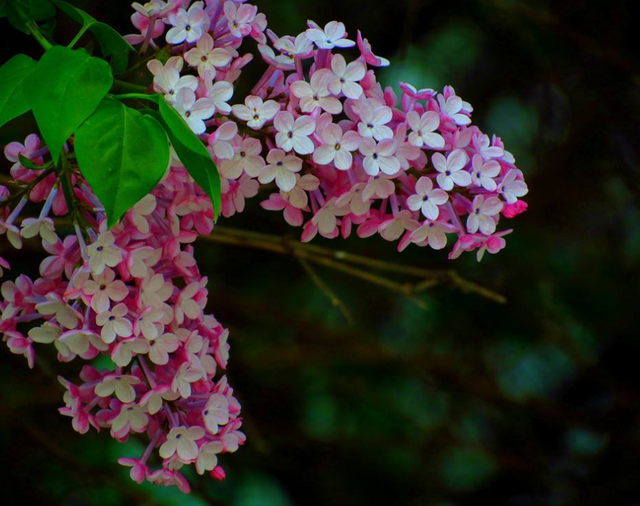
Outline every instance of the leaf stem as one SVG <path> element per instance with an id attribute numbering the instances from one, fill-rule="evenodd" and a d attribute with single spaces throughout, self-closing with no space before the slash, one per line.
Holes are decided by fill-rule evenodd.
<path id="1" fill-rule="evenodd" d="M 84 25 L 79 31 L 76 35 L 68 45 L 67 48 L 72 49 L 74 46 L 79 40 L 85 32 L 86 32 L 90 25 Z"/>
<path id="2" fill-rule="evenodd" d="M 132 99 L 136 99 L 147 100 L 152 102 L 157 103 L 157 99 L 155 95 L 140 93 L 124 93 L 126 94 L 111 95 L 113 99 L 121 100 Z"/>
<path id="3" fill-rule="evenodd" d="M 141 92 L 139 93 L 143 93 L 148 89 L 144 86 L 131 83 L 118 79 L 114 79 L 113 88 L 119 90 L 119 91 L 136 93 Z"/>
<path id="4" fill-rule="evenodd" d="M 51 43 L 43 36 L 39 29 L 37 25 L 34 21 L 29 21 L 26 25 L 29 30 L 31 34 L 43 48 L 46 51 L 52 47 L 53 47 Z"/>

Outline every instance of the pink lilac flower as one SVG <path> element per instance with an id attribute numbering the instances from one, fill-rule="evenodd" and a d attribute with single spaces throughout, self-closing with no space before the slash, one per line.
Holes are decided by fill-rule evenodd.
<path id="1" fill-rule="evenodd" d="M 407 122 L 413 132 L 409 135 L 409 143 L 414 146 L 419 147 L 425 145 L 431 148 L 439 149 L 445 146 L 444 138 L 439 133 L 434 133 L 437 129 L 440 123 L 439 115 L 433 111 L 427 111 L 421 116 L 415 111 L 410 111 L 407 115 Z"/>
<path id="2" fill-rule="evenodd" d="M 258 179 L 263 184 L 267 184 L 271 182 L 275 179 L 277 187 L 284 192 L 292 191 L 297 181 L 294 174 L 302 169 L 302 160 L 293 155 L 287 155 L 283 150 L 277 149 L 272 149 L 267 156 L 267 164 L 261 172 Z"/>
<path id="3" fill-rule="evenodd" d="M 358 131 L 362 137 L 369 138 L 373 138 L 379 141 L 386 139 L 391 139 L 393 136 L 393 131 L 386 125 L 392 120 L 392 109 L 383 105 L 377 105 L 371 101 L 364 101 L 359 107 L 359 115 L 361 120 L 358 124 Z"/>
<path id="4" fill-rule="evenodd" d="M 224 3 L 224 12 L 227 22 L 228 27 L 232 35 L 238 38 L 244 37 L 250 34 L 252 30 L 252 24 L 256 18 L 257 12 L 257 7 L 247 4 L 239 4 L 228 1 Z"/>
<path id="5" fill-rule="evenodd" d="M 459 149 L 452 152 L 446 157 L 440 153 L 435 153 L 432 158 L 433 165 L 439 173 L 436 179 L 440 187 L 446 191 L 451 191 L 454 186 L 466 186 L 470 185 L 472 180 L 470 174 L 463 169 L 467 163 L 467 154 L 462 150 Z"/>
<path id="6" fill-rule="evenodd" d="M 442 113 L 450 118 L 459 126 L 465 126 L 471 123 L 470 117 L 466 114 L 464 112 L 470 111 L 471 107 L 460 98 L 454 94 L 447 97 L 443 95 L 438 95 L 438 101 Z"/>
<path id="7" fill-rule="evenodd" d="M 482 195 L 477 195 L 474 199 L 472 205 L 472 210 L 469 215 L 467 221 L 467 229 L 469 233 L 474 233 L 480 230 L 483 234 L 488 235 L 493 234 L 496 228 L 496 222 L 493 217 L 499 214 L 504 204 L 497 197 L 491 197 L 487 199 Z"/>
<path id="8" fill-rule="evenodd" d="M 513 204 L 521 197 L 528 193 L 528 189 L 526 183 L 522 180 L 518 178 L 518 171 L 511 169 L 505 176 L 498 188 L 498 192 L 502 195 L 508 204 Z"/>
<path id="9" fill-rule="evenodd" d="M 248 96 L 245 100 L 245 104 L 235 105 L 232 107 L 234 115 L 240 119 L 246 122 L 248 127 L 255 129 L 260 129 L 267 121 L 271 121 L 276 115 L 280 109 L 278 103 L 272 100 L 264 102 L 260 97 L 254 96 Z"/>
<path id="10" fill-rule="evenodd" d="M 313 154 L 313 161 L 321 165 L 326 165 L 334 162 L 337 170 L 349 170 L 353 162 L 353 157 L 351 153 L 357 149 L 360 142 L 360 137 L 356 132 L 350 131 L 343 133 L 342 128 L 336 124 L 328 124 L 318 134 L 323 144 L 315 150 Z"/>
<path id="11" fill-rule="evenodd" d="M 444 205 L 448 200 L 448 194 L 444 191 L 440 189 L 434 189 L 432 180 L 427 177 L 421 177 L 416 184 L 416 194 L 410 196 L 407 200 L 407 205 L 411 211 L 416 211 L 420 210 L 425 217 L 432 221 L 436 220 L 439 216 L 440 210 L 440 206 Z"/>
<path id="12" fill-rule="evenodd" d="M 416 242 L 414 243 L 428 245 L 434 249 L 437 250 L 443 249 L 446 245 L 447 241 L 447 237 L 446 233 L 451 231 L 441 222 L 429 221 L 425 221 L 421 227 L 413 231 L 410 237 L 411 241 Z"/>
<path id="13" fill-rule="evenodd" d="M 262 145 L 259 140 L 248 137 L 242 141 L 233 158 L 227 161 L 223 161 L 220 165 L 220 171 L 223 176 L 230 179 L 237 179 L 241 176 L 243 172 L 253 177 L 257 177 L 260 173 L 265 164 L 264 160 L 260 155 L 262 149 Z"/>
<path id="14" fill-rule="evenodd" d="M 197 1 L 190 6 L 188 11 L 181 8 L 175 13 L 171 12 L 168 16 L 169 23 L 173 26 L 167 33 L 166 38 L 167 42 L 171 44 L 179 44 L 185 41 L 189 43 L 195 42 L 199 40 L 208 27 L 209 21 L 204 10 L 204 3 L 201 1 Z"/>
<path id="15" fill-rule="evenodd" d="M 196 94 L 190 89 L 185 87 L 179 90 L 176 97 L 176 101 L 174 105 L 175 109 L 179 112 L 191 129 L 197 134 L 201 134 L 205 132 L 206 128 L 204 121 L 210 118 L 215 112 L 215 106 L 212 100 L 207 98 L 196 98 Z"/>
<path id="16" fill-rule="evenodd" d="M 223 48 L 214 48 L 214 39 L 206 32 L 198 41 L 196 46 L 184 54 L 184 58 L 192 67 L 196 67 L 200 75 L 204 75 L 206 71 L 210 71 L 209 79 L 213 80 L 216 75 L 216 67 L 226 67 L 233 58 L 232 54 Z"/>
<path id="17" fill-rule="evenodd" d="M 360 152 L 364 157 L 363 164 L 365 172 L 371 176 L 377 176 L 381 170 L 386 175 L 395 175 L 400 169 L 400 163 L 395 154 L 397 150 L 397 144 L 395 140 L 391 139 L 385 139 L 378 143 L 370 138 L 361 140 L 359 148 Z"/>
<path id="18" fill-rule="evenodd" d="M 497 186 L 495 180 L 496 177 L 500 174 L 501 168 L 498 162 L 491 160 L 486 163 L 481 155 L 474 155 L 472 161 L 472 170 L 471 174 L 473 182 L 478 186 L 480 186 L 490 192 L 496 190 Z"/>
<path id="19" fill-rule="evenodd" d="M 293 150 L 300 155 L 304 155 L 313 153 L 315 146 L 309 136 L 315 131 L 316 125 L 315 120 L 309 116 L 301 116 L 295 119 L 292 113 L 288 111 L 282 111 L 275 116 L 274 125 L 278 133 L 276 135 L 276 145 L 286 152 Z"/>
<path id="20" fill-rule="evenodd" d="M 357 83 L 363 79 L 366 73 L 366 68 L 362 63 L 357 61 L 347 64 L 343 56 L 338 54 L 333 57 L 331 61 L 331 68 L 333 75 L 328 83 L 328 87 L 331 93 L 336 96 L 343 94 L 348 98 L 353 99 L 359 99 L 363 93 L 363 88 Z"/>
<path id="21" fill-rule="evenodd" d="M 336 98 L 331 96 L 331 93 L 328 87 L 333 74 L 327 69 L 323 69 L 315 72 L 311 78 L 310 84 L 304 81 L 297 81 L 291 84 L 291 91 L 296 97 L 300 99 L 300 107 L 302 112 L 310 113 L 319 108 L 328 113 L 333 114 L 339 114 L 342 110 L 342 103 Z"/>
<path id="22" fill-rule="evenodd" d="M 336 47 L 346 48 L 355 46 L 355 42 L 345 38 L 346 34 L 345 26 L 343 23 L 334 21 L 327 23 L 323 29 L 313 22 L 309 21 L 310 28 L 305 32 L 308 39 L 316 44 L 320 49 L 332 49 Z"/>

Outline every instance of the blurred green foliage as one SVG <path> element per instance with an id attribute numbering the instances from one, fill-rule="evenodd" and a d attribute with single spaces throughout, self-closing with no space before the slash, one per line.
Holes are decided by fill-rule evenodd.
<path id="1" fill-rule="evenodd" d="M 54 360 L 45 349 L 37 358 L 46 368 L 29 372 L 21 359 L 2 351 L 0 400 L 0 485 L 8 492 L 2 504 L 116 505 L 335 506 L 460 506 L 486 504 L 517 506 L 636 506 L 640 504 L 640 380 L 636 371 L 640 345 L 637 287 L 640 280 L 640 147 L 638 82 L 640 66 L 631 1 L 471 0 L 447 3 L 417 0 L 273 1 L 261 5 L 277 34 L 297 34 L 308 18 L 323 23 L 335 18 L 344 21 L 352 36 L 359 27 L 378 53 L 393 60 L 380 77 L 389 86 L 401 80 L 432 89 L 449 83 L 475 107 L 474 119 L 485 131 L 500 134 L 524 171 L 530 188 L 529 212 L 515 220 L 506 250 L 477 264 L 471 255 L 450 264 L 441 253 L 413 247 L 399 255 L 390 244 L 378 240 L 318 241 L 322 245 L 427 268 L 455 268 L 465 277 L 508 296 L 505 306 L 447 285 L 424 292 L 425 310 L 395 293 L 323 268 L 317 271 L 350 310 L 356 323 L 351 326 L 291 257 L 199 241 L 195 250 L 203 272 L 209 276 L 210 310 L 231 329 L 230 379 L 243 406 L 248 443 L 236 454 L 221 459 L 229 477 L 223 483 L 195 476 L 193 495 L 132 483 L 115 459 L 139 453 L 139 441 L 118 445 L 105 434 L 76 435 L 67 419 L 57 414 L 61 393 L 45 366 Z M 225 221 L 224 225 L 296 238 L 297 232 L 284 225 L 279 214 L 260 211 L 257 197 L 244 214 Z M 128 2 L 92 3 L 77 3 L 124 33 L 128 33 Z M 11 33 L 0 25 L 2 62 L 15 46 L 37 55 L 26 35 Z M 32 272 L 37 259 L 24 253 L 8 257 L 16 272 Z M 31 123 L 20 118 L 3 142 L 24 137 Z M 70 363 L 51 374 L 73 375 L 78 366 Z"/>

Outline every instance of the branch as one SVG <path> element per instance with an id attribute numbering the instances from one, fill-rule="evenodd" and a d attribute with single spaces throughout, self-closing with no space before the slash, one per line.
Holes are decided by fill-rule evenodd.
<path id="1" fill-rule="evenodd" d="M 216 226 L 214 233 L 199 240 L 229 244 L 263 250 L 285 255 L 294 255 L 361 279 L 397 292 L 407 297 L 421 307 L 425 307 L 424 302 L 417 297 L 420 292 L 441 284 L 447 284 L 468 293 L 474 293 L 499 303 L 506 303 L 506 298 L 502 295 L 473 282 L 464 279 L 455 270 L 432 270 L 419 267 L 395 263 L 338 250 L 303 243 L 278 236 L 220 226 Z M 400 283 L 384 277 L 373 274 L 370 270 L 359 269 L 348 264 L 353 264 L 423 279 L 420 283 Z"/>

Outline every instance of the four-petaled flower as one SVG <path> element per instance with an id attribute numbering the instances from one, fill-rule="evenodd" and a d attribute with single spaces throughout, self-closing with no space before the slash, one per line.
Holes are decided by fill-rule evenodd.
<path id="1" fill-rule="evenodd" d="M 178 91 L 175 103 L 173 105 L 176 110 L 180 113 L 193 132 L 199 135 L 205 132 L 206 128 L 204 121 L 212 117 L 215 113 L 216 108 L 212 100 L 208 98 L 202 98 L 196 99 L 196 95 L 193 90 L 185 87 Z"/>
<path id="2" fill-rule="evenodd" d="M 167 32 L 166 39 L 168 43 L 176 45 L 185 42 L 190 43 L 198 41 L 208 27 L 209 19 L 204 10 L 204 4 L 201 0 L 191 5 L 188 11 L 181 8 L 175 13 L 171 12 L 168 16 L 169 22 L 173 27 Z"/>
<path id="3" fill-rule="evenodd" d="M 338 170 L 349 170 L 353 162 L 353 157 L 351 153 L 357 149 L 360 142 L 360 137 L 357 132 L 351 131 L 343 132 L 340 126 L 332 123 L 325 126 L 318 134 L 323 144 L 314 151 L 313 156 L 313 161 L 321 165 L 326 165 L 333 162 Z"/>
<path id="4" fill-rule="evenodd" d="M 209 79 L 213 80 L 216 75 L 216 67 L 224 67 L 230 63 L 232 59 L 232 55 L 224 48 L 215 48 L 213 38 L 206 32 L 198 41 L 196 47 L 185 53 L 184 58 L 192 67 L 197 67 L 199 75 L 204 75 L 205 71 L 210 71 Z"/>
<path id="5" fill-rule="evenodd" d="M 439 206 L 444 205 L 448 200 L 448 194 L 444 191 L 440 189 L 433 189 L 433 183 L 431 179 L 427 177 L 421 177 L 416 184 L 416 194 L 409 196 L 407 200 L 407 204 L 410 210 L 415 211 L 420 210 L 424 216 L 430 220 L 436 220 L 439 216 L 440 210 Z"/>
<path id="6" fill-rule="evenodd" d="M 359 148 L 361 154 L 364 155 L 363 166 L 367 174 L 373 176 L 377 176 L 380 171 L 388 175 L 395 175 L 400 169 L 400 163 L 395 154 L 397 150 L 397 142 L 393 139 L 385 139 L 377 144 L 372 138 L 362 139 Z"/>
<path id="7" fill-rule="evenodd" d="M 261 183 L 266 184 L 272 182 L 274 178 L 279 189 L 285 192 L 291 191 L 294 187 L 296 183 L 295 173 L 299 172 L 302 168 L 302 160 L 294 155 L 287 155 L 283 150 L 277 149 L 272 149 L 267 156 L 268 165 L 264 167 L 258 178 Z"/>
<path id="8" fill-rule="evenodd" d="M 358 125 L 358 131 L 363 138 L 373 138 L 378 141 L 385 139 L 391 139 L 393 136 L 393 131 L 386 125 L 392 120 L 392 111 L 389 107 L 381 105 L 376 105 L 369 101 L 365 101 L 359 105 L 358 111 L 360 118 Z"/>
<path id="9" fill-rule="evenodd" d="M 325 25 L 324 29 L 320 28 L 320 26 L 310 21 L 309 24 L 310 28 L 306 30 L 306 35 L 308 39 L 316 44 L 316 46 L 322 49 L 331 49 L 335 47 L 346 48 L 355 46 L 355 42 L 345 38 L 346 34 L 345 24 L 335 21 L 331 21 Z"/>
<path id="10" fill-rule="evenodd" d="M 123 281 L 115 279 L 115 273 L 111 268 L 107 268 L 100 274 L 93 274 L 93 279 L 87 279 L 79 289 L 88 296 L 92 309 L 98 313 L 102 313 L 106 311 L 110 308 L 110 301 L 121 302 L 128 294 L 128 290 Z"/>
<path id="11" fill-rule="evenodd" d="M 263 127 L 267 121 L 272 120 L 276 115 L 280 109 L 279 104 L 273 100 L 268 100 L 264 103 L 261 97 L 250 95 L 245 100 L 245 105 L 237 104 L 232 107 L 233 114 L 240 119 L 246 122 L 249 127 L 257 130 Z"/>
<path id="12" fill-rule="evenodd" d="M 366 68 L 361 62 L 357 61 L 352 62 L 347 65 L 343 55 L 334 55 L 331 61 L 331 68 L 333 75 L 329 81 L 328 86 L 331 93 L 338 96 L 342 93 L 348 98 L 353 99 L 359 99 L 362 95 L 363 91 L 362 87 L 358 82 L 362 80 L 366 73 Z"/>
<path id="13" fill-rule="evenodd" d="M 100 274 L 104 271 L 105 267 L 116 267 L 122 260 L 122 251 L 116 246 L 114 246 L 115 238 L 112 232 L 106 232 L 99 235 L 96 241 L 87 246 L 87 250 L 89 257 L 89 261 L 91 269 L 94 274 Z"/>
<path id="14" fill-rule="evenodd" d="M 487 236 L 494 233 L 496 229 L 496 220 L 493 218 L 502 210 L 504 203 L 496 197 L 490 197 L 487 199 L 482 195 L 477 195 L 474 199 L 472 205 L 472 210 L 467 219 L 467 229 L 470 234 L 479 231 Z"/>
<path id="15" fill-rule="evenodd" d="M 451 191 L 455 185 L 464 187 L 470 185 L 472 181 L 471 176 L 467 171 L 463 170 L 466 165 L 468 160 L 466 152 L 460 149 L 452 151 L 446 158 L 442 153 L 435 153 L 432 158 L 433 165 L 438 172 L 437 181 L 440 187 L 446 191 Z"/>
<path id="16" fill-rule="evenodd" d="M 182 461 L 189 462 L 195 460 L 198 456 L 199 452 L 197 442 L 204 437 L 206 431 L 201 427 L 177 427 L 171 429 L 166 440 L 161 446 L 159 450 L 160 456 L 165 459 L 171 458 L 175 453 Z"/>
<path id="17" fill-rule="evenodd" d="M 301 80 L 291 83 L 291 91 L 296 97 L 300 99 L 300 108 L 303 112 L 308 113 L 312 112 L 318 107 L 330 114 L 340 114 L 342 111 L 342 103 L 336 98 L 331 95 L 328 85 L 333 75 L 331 71 L 327 69 L 322 69 L 315 72 L 311 78 L 310 84 Z"/>
<path id="18" fill-rule="evenodd" d="M 102 381 L 95 386 L 95 393 L 100 397 L 109 397 L 115 393 L 116 397 L 123 403 L 130 403 L 134 401 L 136 397 L 134 386 L 140 384 L 140 379 L 131 375 L 107 374 Z"/>
<path id="19" fill-rule="evenodd" d="M 213 394 L 209 399 L 203 411 L 203 417 L 206 428 L 213 434 L 218 434 L 219 426 L 226 425 L 229 421 L 229 404 L 227 399 L 224 395 L 218 394 Z"/>
<path id="20" fill-rule="evenodd" d="M 97 325 L 101 327 L 101 337 L 105 343 L 111 344 L 116 338 L 118 336 L 125 338 L 131 336 L 133 332 L 131 321 L 125 317 L 129 312 L 127 307 L 124 303 L 119 303 L 110 311 L 106 311 L 97 315 L 96 320 Z"/>
<path id="21" fill-rule="evenodd" d="M 421 117 L 416 111 L 412 111 L 407 114 L 407 122 L 413 131 L 409 136 L 409 143 L 417 147 L 421 147 L 425 145 L 431 148 L 440 149 L 446 145 L 444 139 L 439 133 L 434 133 L 437 129 L 440 123 L 439 115 L 433 111 L 425 112 Z"/>
<path id="22" fill-rule="evenodd" d="M 315 148 L 314 142 L 308 137 L 316 130 L 316 122 L 311 116 L 300 116 L 294 120 L 293 114 L 288 111 L 281 111 L 274 117 L 274 125 L 278 133 L 276 135 L 276 145 L 286 152 L 293 150 L 297 153 L 302 155 L 311 154 Z"/>
<path id="23" fill-rule="evenodd" d="M 497 186 L 494 178 L 500 174 L 501 170 L 499 163 L 494 160 L 492 160 L 485 162 L 481 155 L 474 155 L 472 159 L 472 179 L 475 184 L 482 187 L 488 191 L 495 191 Z"/>

